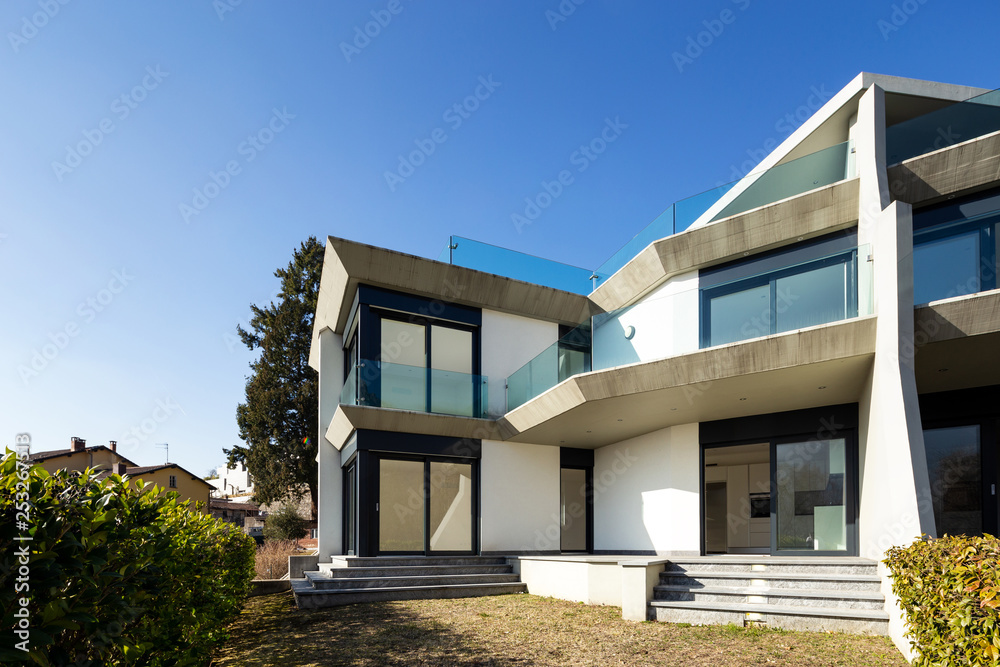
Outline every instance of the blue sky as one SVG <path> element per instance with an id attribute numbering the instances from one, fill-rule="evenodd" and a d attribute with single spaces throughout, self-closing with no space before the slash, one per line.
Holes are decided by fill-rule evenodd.
<path id="1" fill-rule="evenodd" d="M 342 237 L 436 258 L 452 233 L 594 269 L 673 201 L 724 183 L 762 157 L 765 143 L 786 137 L 810 106 L 866 71 L 994 88 L 1000 87 L 995 35 L 1000 7 L 996 2 L 945 3 L 940 0 L 787 4 L 745 0 L 663 3 L 624 0 L 291 2 L 188 0 L 91 4 L 78 0 L 8 0 L 0 6 L 0 78 L 6 91 L 0 110 L 0 319 L 0 439 L 12 446 L 15 433 L 30 432 L 35 450 L 66 448 L 72 435 L 97 445 L 116 438 L 123 453 L 143 465 L 165 460 L 158 443 L 170 443 L 170 459 L 201 475 L 225 460 L 221 450 L 239 442 L 235 418 L 251 356 L 235 339 L 235 327 L 249 317 L 249 304 L 268 301 L 277 285 L 272 273 L 308 235 Z M 575 169 L 573 180 L 530 225 L 515 225 L 511 218 L 565 169 Z M 580 172 L 578 151 L 612 123 L 616 138 Z M 400 159 L 423 146 L 425 155 L 400 168 Z"/>

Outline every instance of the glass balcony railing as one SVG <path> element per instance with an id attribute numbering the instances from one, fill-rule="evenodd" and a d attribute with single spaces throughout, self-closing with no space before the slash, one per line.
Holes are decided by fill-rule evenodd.
<path id="1" fill-rule="evenodd" d="M 1000 130 L 1000 90 L 995 90 L 951 105 L 886 128 L 886 148 L 887 164 L 893 164 Z"/>
<path id="2" fill-rule="evenodd" d="M 712 221 L 727 217 L 854 177 L 849 141 L 819 151 L 749 175 L 740 180 L 724 184 L 672 204 L 594 271 L 553 261 L 457 236 L 450 237 L 450 244 L 437 256 L 439 261 L 581 294 L 589 294 L 602 282 L 619 270 L 652 242 L 682 232 L 701 217 L 739 182 L 751 178 L 751 184 L 713 217 Z"/>
<path id="3" fill-rule="evenodd" d="M 591 370 L 591 343 L 590 322 L 588 321 L 573 329 L 507 378 L 507 411 L 510 411 L 546 391 L 560 382 L 574 375 Z"/>
<path id="4" fill-rule="evenodd" d="M 593 290 L 592 271 L 500 247 L 457 236 L 451 236 L 449 244 L 441 253 L 438 260 L 451 264 L 584 295 L 589 294 Z"/>
<path id="5" fill-rule="evenodd" d="M 487 417 L 488 399 L 488 380 L 486 376 L 362 359 L 350 372 L 341 393 L 341 404 L 357 405 L 480 418 Z"/>

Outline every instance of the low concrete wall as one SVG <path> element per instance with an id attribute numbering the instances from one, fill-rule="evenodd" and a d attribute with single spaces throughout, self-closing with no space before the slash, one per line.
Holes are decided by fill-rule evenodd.
<path id="1" fill-rule="evenodd" d="M 654 558 L 582 556 L 578 557 L 565 556 L 561 557 L 522 557 L 510 559 L 531 594 L 551 597 L 590 604 L 621 606 L 625 620 L 647 621 L 647 608 L 666 559 Z"/>
<path id="2" fill-rule="evenodd" d="M 289 579 L 300 579 L 305 577 L 304 571 L 314 571 L 318 570 L 318 555 L 290 555 L 288 558 L 288 563 Z"/>
<path id="3" fill-rule="evenodd" d="M 290 590 L 290 580 L 286 579 L 273 579 L 269 580 L 256 580 L 252 581 L 253 587 L 250 593 L 250 597 L 272 594 Z"/>

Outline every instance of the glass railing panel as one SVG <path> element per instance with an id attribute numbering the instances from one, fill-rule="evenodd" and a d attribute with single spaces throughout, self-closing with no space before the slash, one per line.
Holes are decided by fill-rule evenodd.
<path id="1" fill-rule="evenodd" d="M 362 360 L 349 374 L 341 393 L 341 404 L 358 405 L 473 417 L 486 417 L 488 405 L 488 379 L 484 376 L 369 360 Z"/>
<path id="2" fill-rule="evenodd" d="M 573 376 L 591 370 L 591 343 L 590 322 L 586 321 L 569 332 L 507 378 L 507 404 L 506 409 L 510 411 L 546 391 L 560 382 Z"/>
<path id="3" fill-rule="evenodd" d="M 652 242 L 675 234 L 674 221 L 674 206 L 670 206 L 617 251 L 594 272 L 601 283 L 619 270 Z"/>
<path id="4" fill-rule="evenodd" d="M 753 182 L 714 217 L 713 221 L 735 215 L 844 180 L 853 176 L 849 171 L 850 141 L 842 143 L 773 167 L 759 174 Z"/>
<path id="5" fill-rule="evenodd" d="M 592 290 L 592 271 L 461 237 L 453 236 L 450 246 L 450 263 L 472 269 L 579 294 L 589 294 Z"/>
<path id="6" fill-rule="evenodd" d="M 994 90 L 962 102 L 954 104 L 886 128 L 886 152 L 887 164 L 893 164 L 1000 130 L 1000 90 Z"/>
<path id="7" fill-rule="evenodd" d="M 735 186 L 738 181 L 734 181 L 679 201 L 675 205 L 675 234 L 687 229 L 724 195 Z"/>
<path id="8" fill-rule="evenodd" d="M 592 369 L 596 371 L 641 362 L 653 361 L 698 349 L 698 287 L 697 272 L 686 276 L 680 276 L 670 280 L 660 289 L 634 305 L 593 316 L 593 328 Z"/>

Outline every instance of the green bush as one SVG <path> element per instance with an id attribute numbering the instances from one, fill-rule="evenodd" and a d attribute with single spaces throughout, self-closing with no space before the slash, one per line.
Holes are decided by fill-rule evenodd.
<path id="1" fill-rule="evenodd" d="M 205 665 L 214 645 L 225 637 L 225 625 L 238 615 L 250 590 L 254 564 L 255 543 L 242 531 L 178 501 L 176 493 L 161 495 L 158 487 L 148 485 L 138 488 L 115 474 L 98 480 L 93 472 L 49 474 L 39 467 L 19 470 L 17 455 L 8 452 L 0 462 L 0 505 L 5 519 L 0 524 L 0 596 L 6 636 L 21 641 L 14 633 L 19 627 L 22 597 L 27 603 L 30 653 L 26 654 L 6 641 L 0 647 L 0 661 L 23 661 L 40 665 Z M 28 545 L 26 589 L 16 589 L 23 574 L 18 551 Z M 27 511 L 27 534 L 14 518 L 17 511 Z M 31 541 L 16 540 L 30 534 Z"/>
<path id="2" fill-rule="evenodd" d="M 275 512 L 270 514 L 266 517 L 263 532 L 265 539 L 277 541 L 294 540 L 302 538 L 306 531 L 307 521 L 298 514 L 297 506 L 292 503 L 284 503 Z"/>
<path id="3" fill-rule="evenodd" d="M 919 540 L 907 547 L 896 547 L 888 551 L 885 562 L 893 576 L 892 587 L 904 612 L 911 644 L 918 655 L 913 664 L 926 667 L 962 665 L 983 666 L 1000 664 L 1000 571 L 1000 540 L 994 537 L 945 536 L 944 538 Z"/>

